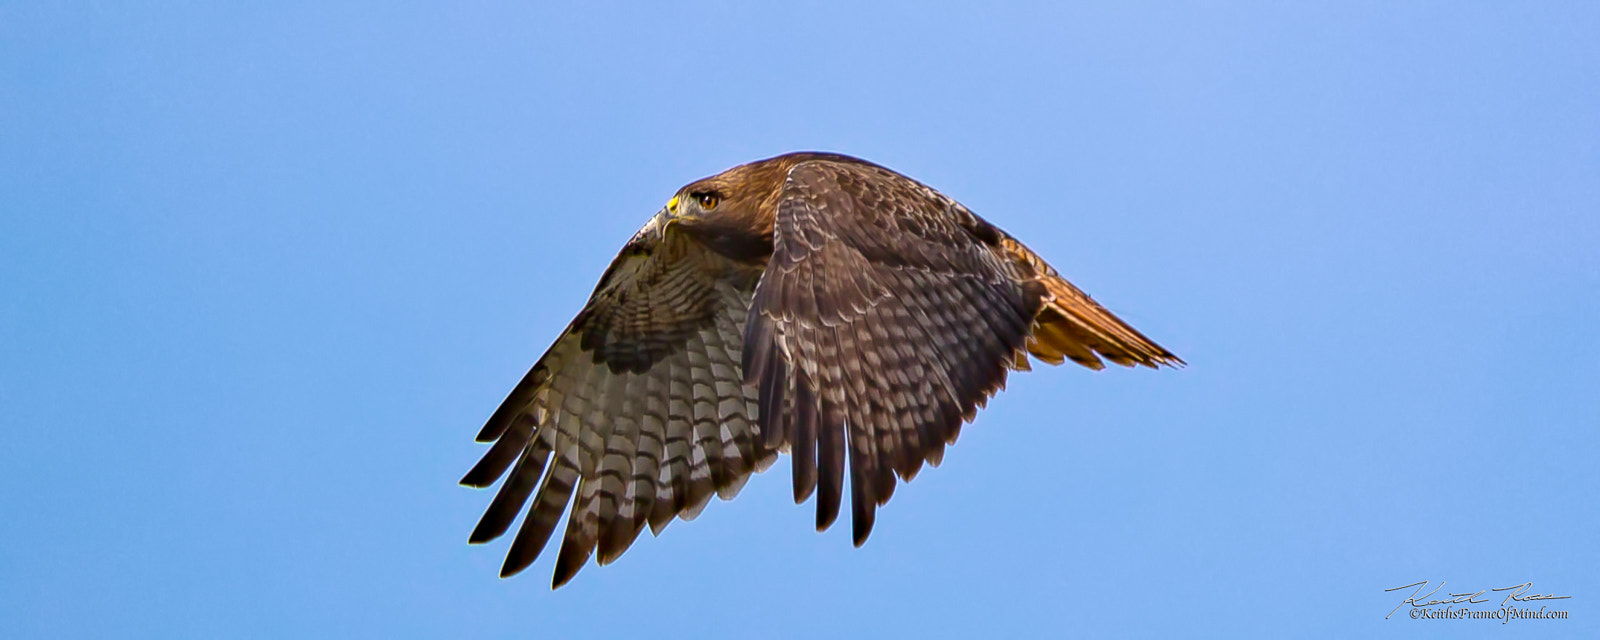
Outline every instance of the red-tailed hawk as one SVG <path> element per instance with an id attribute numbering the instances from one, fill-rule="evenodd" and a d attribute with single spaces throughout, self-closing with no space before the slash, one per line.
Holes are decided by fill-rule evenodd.
<path id="1" fill-rule="evenodd" d="M 964 423 L 1004 384 L 1008 370 L 1028 370 L 1029 356 L 1054 365 L 1068 359 L 1094 369 L 1103 368 L 1100 356 L 1122 365 L 1171 365 L 1183 362 L 1099 305 L 1020 243 L 945 195 L 887 168 L 840 154 L 795 153 L 746 164 L 685 186 L 630 240 L 604 274 L 587 304 L 488 421 L 476 439 L 494 444 L 460 482 L 480 489 L 507 477 L 469 540 L 478 544 L 501 536 L 533 497 L 500 573 L 509 577 L 534 562 L 572 501 L 554 573 L 553 588 L 568 582 L 597 548 L 601 566 L 621 556 L 648 523 L 656 535 L 675 517 L 692 520 L 715 494 L 730 500 L 753 472 L 764 470 L 785 450 L 793 456 L 793 490 L 797 504 L 815 492 L 818 531 L 836 520 L 848 466 L 854 541 L 859 547 L 872 529 L 875 509 L 926 463 L 936 466 Z"/>

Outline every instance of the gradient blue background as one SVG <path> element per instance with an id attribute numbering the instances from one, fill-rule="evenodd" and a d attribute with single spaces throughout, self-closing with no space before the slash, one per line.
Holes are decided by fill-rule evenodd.
<path id="1" fill-rule="evenodd" d="M 1058 636 L 1593 637 L 1600 629 L 1600 8 L 1600 4 L 1385 2 L 952 6 L 832 3 L 591 4 L 581 10 L 469 4 L 3 2 L 0 9 L 0 635 L 8 637 L 1041 637 Z M 574 314 L 619 246 L 681 184 L 742 162 L 796 149 L 838 150 L 881 162 L 937 187 L 1023 239 L 1086 290 L 1192 364 L 1178 371 L 1045 369 L 1016 377 L 945 459 L 896 493 L 864 549 L 851 548 L 847 526 L 813 533 L 811 506 L 790 503 L 786 460 L 743 492 L 550 593 L 551 556 L 511 581 L 495 577 L 508 541 L 470 548 L 465 538 L 492 494 L 454 484 L 484 449 L 471 440 L 483 420 Z M 1568 621 L 1411 621 L 1384 590 L 1423 579 L 1474 590 L 1522 583 L 1567 596 Z"/>

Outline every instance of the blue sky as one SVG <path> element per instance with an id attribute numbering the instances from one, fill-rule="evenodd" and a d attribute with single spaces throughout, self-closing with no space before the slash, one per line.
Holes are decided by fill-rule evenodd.
<path id="1" fill-rule="evenodd" d="M 1040 637 L 1055 636 L 1594 637 L 1600 620 L 1600 151 L 1600 6 L 1593 3 L 878 4 L 792 3 L 621 4 L 542 10 L 511 4 L 175 3 L 167 5 L 0 3 L 0 572 L 0 634 L 9 637 Z M 1191 363 L 1178 371 L 1043 369 L 1015 377 L 936 468 L 896 492 L 865 548 L 852 549 L 847 525 L 818 535 L 789 494 L 786 460 L 742 492 L 551 593 L 551 556 L 511 581 L 495 578 L 508 541 L 470 548 L 465 539 L 492 494 L 455 485 L 484 449 L 471 440 L 485 418 L 579 308 L 616 249 L 682 184 L 739 163 L 797 149 L 837 150 L 880 162 L 937 187 L 1025 241 L 1088 292 Z M 1472 591 L 1531 582 L 1572 619 L 1510 622 L 1383 619 L 1401 598 L 1383 590 L 1423 580 Z"/>

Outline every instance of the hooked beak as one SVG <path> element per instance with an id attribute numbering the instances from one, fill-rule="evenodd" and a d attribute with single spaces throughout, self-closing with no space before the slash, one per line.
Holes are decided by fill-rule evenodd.
<path id="1" fill-rule="evenodd" d="M 674 196 L 668 202 L 657 214 L 657 218 L 661 221 L 659 227 L 663 234 L 671 226 L 685 223 L 689 220 L 679 213 L 679 208 L 680 200 L 678 196 Z"/>

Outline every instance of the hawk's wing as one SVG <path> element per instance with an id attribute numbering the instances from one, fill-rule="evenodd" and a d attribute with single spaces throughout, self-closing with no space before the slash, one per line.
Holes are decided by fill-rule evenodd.
<path id="1" fill-rule="evenodd" d="M 790 169 L 778 206 L 774 228 L 774 254 L 753 299 L 742 362 L 745 379 L 759 388 L 761 430 L 767 448 L 792 447 L 796 501 L 817 490 L 817 527 L 826 528 L 838 515 L 846 454 L 851 474 L 854 540 L 859 546 L 870 532 L 876 507 L 889 499 L 899 478 L 911 479 L 925 461 L 936 465 L 966 419 L 1003 385 L 1009 365 L 1019 359 L 1042 300 L 1040 284 L 1018 276 L 1017 267 L 990 248 L 1001 239 L 996 230 L 957 203 L 912 180 L 870 164 L 809 160 Z"/>
<path id="2" fill-rule="evenodd" d="M 478 441 L 495 443 L 461 483 L 484 488 L 512 469 L 470 539 L 481 543 L 503 535 L 532 494 L 534 502 L 508 552 L 501 576 L 511 575 L 530 565 L 543 549 L 572 496 L 576 494 L 555 569 L 554 587 L 569 581 L 598 546 L 601 565 L 621 555 L 648 523 L 656 533 L 675 517 L 694 518 L 714 492 L 730 499 L 752 472 L 769 466 L 777 454 L 762 444 L 754 428 L 757 396 L 739 376 L 741 333 L 759 269 L 730 262 L 656 219 L 639 232 L 611 265 L 584 309 L 510 394 L 479 434 Z"/>

